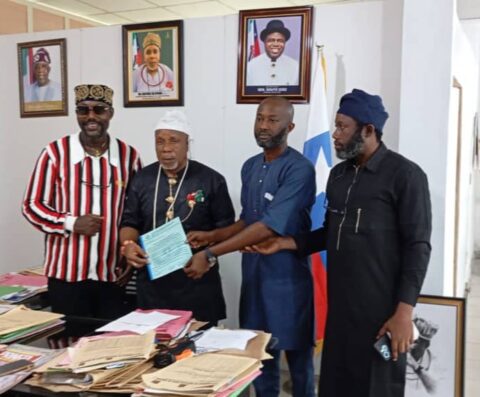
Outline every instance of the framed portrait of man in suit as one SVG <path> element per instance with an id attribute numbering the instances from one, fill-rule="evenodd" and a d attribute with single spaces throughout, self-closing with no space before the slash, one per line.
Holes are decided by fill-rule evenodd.
<path id="1" fill-rule="evenodd" d="M 237 103 L 257 103 L 267 96 L 278 95 L 286 97 L 295 103 L 305 103 L 309 101 L 310 87 L 310 65 L 312 42 L 312 6 L 296 7 L 241 11 L 239 18 L 239 41 L 237 87 Z"/>
<path id="2" fill-rule="evenodd" d="M 66 59 L 66 38 L 20 43 L 17 44 L 19 78 L 19 87 L 20 113 L 21 117 L 63 116 L 68 114 L 67 76 Z"/>

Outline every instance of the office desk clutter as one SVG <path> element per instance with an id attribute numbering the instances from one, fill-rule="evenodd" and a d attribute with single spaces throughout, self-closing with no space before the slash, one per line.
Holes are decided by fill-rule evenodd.
<path id="1" fill-rule="evenodd" d="M 33 377 L 26 382 L 28 385 L 41 387 L 54 392 L 77 392 L 86 390 L 102 392 L 111 391 L 129 393 L 140 381 L 139 375 L 152 368 L 153 364 L 150 360 L 156 352 L 154 340 L 155 336 L 154 330 L 141 334 L 137 334 L 124 332 L 108 333 L 81 338 L 74 346 L 64 350 L 62 354 L 35 370 Z"/>
<path id="2" fill-rule="evenodd" d="M 147 310 L 138 309 L 130 313 L 97 329 L 96 332 L 108 332 L 129 331 L 137 333 L 143 333 L 150 330 L 155 330 L 156 340 L 161 341 L 169 340 L 183 336 L 190 327 L 193 322 L 192 311 L 174 310 L 161 309 Z"/>
<path id="3" fill-rule="evenodd" d="M 0 343 L 10 343 L 27 337 L 31 337 L 45 332 L 54 328 L 59 327 L 64 324 L 63 315 L 55 313 L 49 312 L 31 310 L 21 305 L 18 306 L 0 305 Z"/>
<path id="4" fill-rule="evenodd" d="M 31 272 L 27 272 L 26 274 L 13 272 L 0 275 L 0 301 L 8 303 L 20 303 L 32 297 L 47 291 L 47 277 Z"/>
<path id="5" fill-rule="evenodd" d="M 28 377 L 32 373 L 33 369 L 52 359 L 60 353 L 59 351 L 19 344 L 14 344 L 10 345 L 0 345 L 0 394 L 2 394 L 16 385 Z"/>
<path id="6" fill-rule="evenodd" d="M 194 321 L 191 312 L 158 309 L 146 311 L 137 310 L 129 314 L 96 329 L 97 334 L 80 338 L 73 346 L 60 350 L 60 354 L 44 364 L 33 370 L 33 376 L 24 382 L 29 387 L 37 387 L 54 392 L 74 392 L 127 393 L 140 396 L 155 396 L 162 392 L 164 397 L 173 391 L 176 396 L 210 396 L 221 397 L 234 396 L 260 374 L 261 360 L 271 358 L 266 352 L 266 347 L 270 339 L 270 335 L 259 331 L 210 329 L 206 331 L 197 331 L 204 323 Z M 202 339 L 202 350 L 210 352 L 202 354 L 197 352 L 196 343 Z M 199 377 L 203 379 L 201 387 L 197 386 Z M 166 335 L 175 335 L 167 340 Z M 205 375 L 200 375 L 202 366 Z M 166 386 L 165 375 L 169 380 Z"/>

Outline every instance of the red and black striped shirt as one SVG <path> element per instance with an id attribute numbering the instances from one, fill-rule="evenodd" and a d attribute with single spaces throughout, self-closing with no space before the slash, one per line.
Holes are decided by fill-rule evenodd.
<path id="1" fill-rule="evenodd" d="M 108 150 L 101 156 L 94 157 L 87 154 L 80 143 L 79 134 L 64 137 L 51 143 L 41 152 L 29 182 L 23 203 L 22 212 L 29 222 L 46 234 L 45 245 L 45 272 L 47 276 L 71 282 L 90 279 L 104 281 L 115 281 L 116 277 L 114 272 L 117 261 L 118 249 L 118 233 L 127 186 L 133 176 L 141 167 L 141 161 L 138 152 L 132 147 L 118 139 L 111 137 Z M 101 231 L 92 237 L 71 232 L 65 229 L 65 222 L 68 217 L 76 217 L 88 214 L 100 215 L 104 218 Z"/>

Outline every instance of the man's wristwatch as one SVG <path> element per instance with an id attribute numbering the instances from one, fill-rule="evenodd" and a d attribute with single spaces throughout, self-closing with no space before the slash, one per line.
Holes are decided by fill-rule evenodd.
<path id="1" fill-rule="evenodd" d="M 205 248 L 204 253 L 205 251 L 206 258 L 209 264 L 210 269 L 218 263 L 218 259 L 216 255 L 211 252 L 209 248 Z"/>

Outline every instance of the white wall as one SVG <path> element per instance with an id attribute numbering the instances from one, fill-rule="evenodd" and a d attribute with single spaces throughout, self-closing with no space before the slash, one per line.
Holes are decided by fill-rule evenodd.
<path id="1" fill-rule="evenodd" d="M 472 177 L 472 131 L 473 117 L 477 108 L 479 65 L 476 56 L 476 49 L 472 47 L 455 14 L 455 2 L 448 0 L 404 0 L 402 58 L 400 100 L 400 122 L 399 151 L 420 164 L 429 177 L 433 211 L 432 256 L 423 292 L 432 294 L 463 295 L 465 284 L 469 277 L 470 263 L 473 253 L 473 222 L 474 207 Z M 459 181 L 459 200 L 457 270 L 457 280 L 454 286 L 454 248 L 457 154 L 457 135 L 454 126 L 449 130 L 450 119 L 449 108 L 454 98 L 449 98 L 454 76 L 463 87 L 463 101 L 460 174 Z"/>
<path id="2" fill-rule="evenodd" d="M 453 44 L 453 12 L 454 2 L 447 0 L 404 0 L 401 90 L 400 88 L 400 125 L 399 148 L 400 153 L 417 162 L 428 175 L 432 203 L 433 221 L 432 244 L 433 249 L 428 272 L 423 291 L 434 294 L 441 294 L 444 290 L 444 256 L 450 255 L 448 242 L 453 240 L 450 234 L 452 229 L 444 230 L 446 213 L 452 209 L 452 203 L 445 200 L 451 186 L 447 186 L 447 168 L 452 161 L 448 156 L 448 121 L 449 99 L 452 74 L 451 59 Z"/>
<path id="3" fill-rule="evenodd" d="M 457 258 L 456 284 L 453 293 L 457 295 L 464 296 L 465 284 L 468 280 L 470 274 L 471 262 L 474 255 L 474 229 L 475 197 L 473 163 L 473 147 L 474 143 L 473 128 L 475 114 L 478 110 L 479 63 L 477 49 L 473 47 L 464 30 L 464 25 L 455 19 L 454 30 L 454 40 L 452 73 L 462 87 L 463 100 L 462 105 L 462 136 L 460 152 L 461 162 L 460 166 L 459 217 L 458 239 L 459 243 Z"/>
<path id="4" fill-rule="evenodd" d="M 474 252 L 476 256 L 480 256 L 480 171 L 477 169 L 473 171 L 473 181 L 474 189 L 473 200 L 474 214 L 471 218 L 472 222 L 472 226 L 471 230 L 473 237 Z M 480 19 L 475 19 L 473 20 L 465 20 L 461 21 L 461 26 L 472 47 L 472 51 L 475 53 L 475 57 L 478 63 L 480 60 Z M 477 91 L 480 96 L 480 79 L 479 79 Z M 480 106 L 477 106 L 476 112 L 480 112 Z"/>

